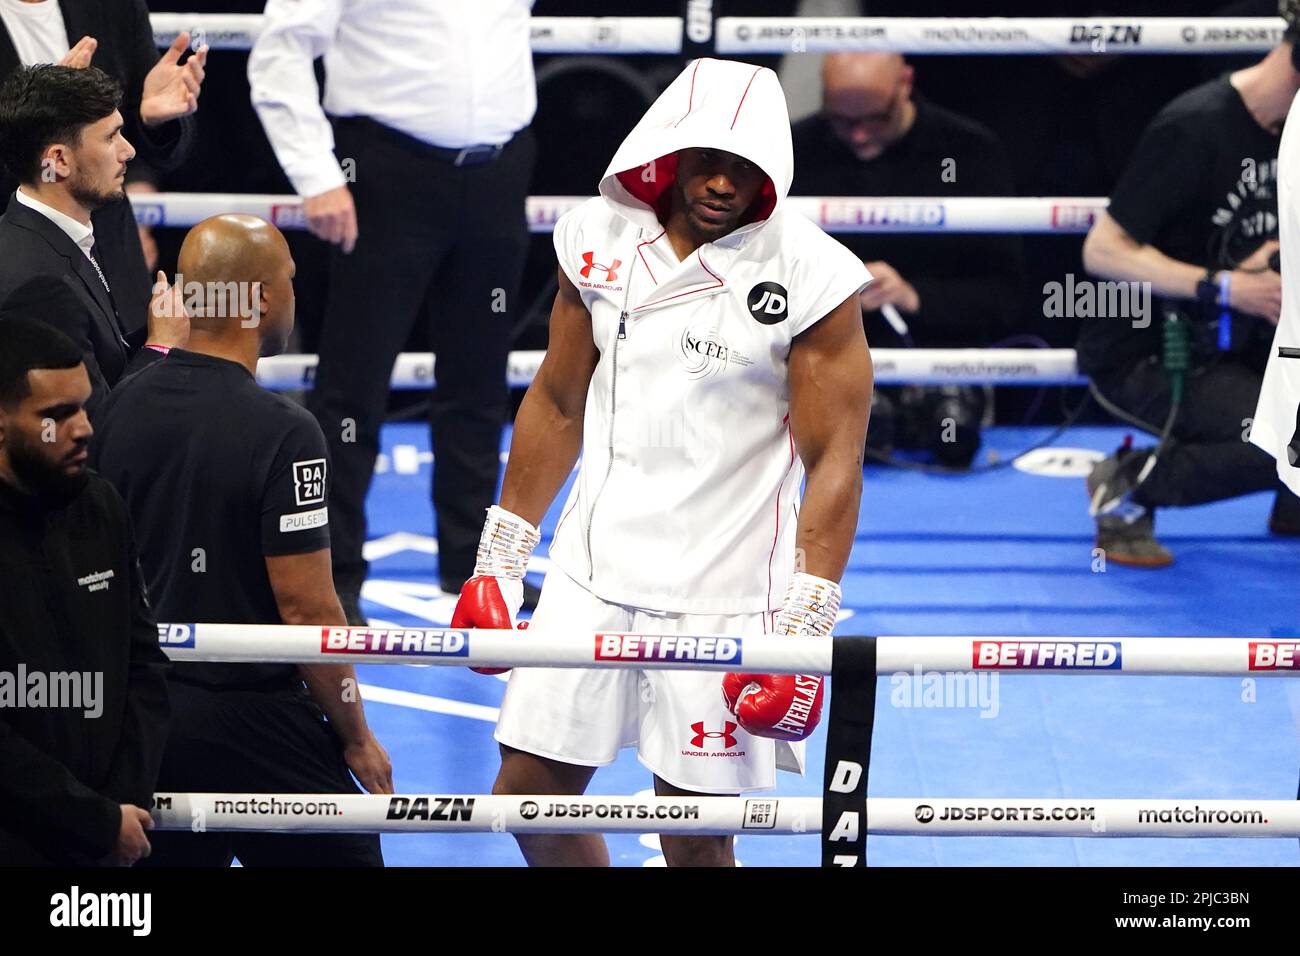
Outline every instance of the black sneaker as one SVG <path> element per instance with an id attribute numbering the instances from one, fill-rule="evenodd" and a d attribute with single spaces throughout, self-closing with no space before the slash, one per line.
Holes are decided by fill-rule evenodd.
<path id="1" fill-rule="evenodd" d="M 1103 551 L 1106 559 L 1125 566 L 1152 568 L 1167 567 L 1173 563 L 1173 556 L 1154 536 L 1154 515 L 1152 510 L 1134 500 L 1133 495 L 1140 473 L 1148 458 L 1149 452 L 1135 452 L 1128 439 L 1115 454 L 1095 464 L 1085 482 L 1090 499 L 1090 514 L 1096 521 L 1095 546 Z"/>
<path id="2" fill-rule="evenodd" d="M 359 592 L 347 591 L 338 592 L 338 597 L 343 609 L 347 624 L 351 626 L 362 627 L 368 626 L 369 622 L 361 610 Z"/>

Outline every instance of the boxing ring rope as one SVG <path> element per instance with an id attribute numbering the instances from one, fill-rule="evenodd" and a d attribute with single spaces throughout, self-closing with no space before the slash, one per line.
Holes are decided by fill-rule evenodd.
<path id="1" fill-rule="evenodd" d="M 590 832 L 779 836 L 821 833 L 823 802 L 819 797 L 657 797 L 453 794 L 266 794 L 156 793 L 152 814 L 158 830 L 191 830 L 199 820 L 209 830 L 297 832 L 338 832 L 567 833 Z M 1300 802 L 1279 800 L 1205 800 L 957 798 L 876 797 L 865 801 L 869 834 L 925 836 L 1140 837 L 1278 838 L 1300 837 Z"/>
<path id="2" fill-rule="evenodd" d="M 1085 233 L 1108 202 L 1105 198 L 1069 197 L 974 197 L 938 199 L 921 197 L 789 197 L 789 206 L 833 233 L 996 232 L 1074 234 Z M 1081 385 L 1088 380 L 1079 373 L 1073 349 L 879 349 L 872 352 L 877 384 Z M 186 227 L 219 213 L 254 214 L 286 230 L 306 229 L 300 197 L 289 195 L 190 193 L 161 193 L 130 197 L 138 223 L 151 226 Z M 260 361 L 257 380 L 267 388 L 278 390 L 302 389 L 313 385 L 317 356 L 292 353 Z M 435 382 L 433 353 L 403 353 L 395 363 L 389 386 L 396 390 L 428 389 Z M 588 197 L 536 196 L 527 199 L 527 219 L 533 233 L 550 233 L 559 217 Z M 541 351 L 519 351 L 510 354 L 506 376 L 511 388 L 530 385 L 545 353 Z"/>
<path id="3" fill-rule="evenodd" d="M 872 351 L 876 385 L 909 384 L 1079 385 L 1088 382 L 1078 371 L 1075 351 L 1071 349 L 876 349 Z M 318 357 L 313 354 L 288 354 L 260 359 L 256 378 L 265 388 L 282 391 L 309 388 L 313 386 Z M 399 354 L 391 375 L 390 388 L 397 390 L 429 389 L 434 383 L 434 353 Z M 532 382 L 546 352 L 542 351 L 517 351 L 509 354 L 506 379 L 511 387 L 526 387 Z"/>
<path id="4" fill-rule="evenodd" d="M 1280 17 L 986 18 L 889 18 L 723 17 L 716 20 L 715 48 L 719 54 L 857 51 L 885 51 L 920 54 L 1185 54 L 1266 52 L 1280 42 L 1286 24 Z"/>
<path id="5" fill-rule="evenodd" d="M 853 866 L 865 861 L 865 834 L 931 836 L 1300 837 L 1300 802 L 1278 800 L 1122 799 L 984 797 L 866 798 L 875 699 L 872 675 L 947 672 L 1290 676 L 1300 675 L 1300 642 L 1241 638 L 1145 638 L 869 637 L 809 638 L 699 634 L 656 635 L 531 629 L 525 634 L 506 630 L 164 623 L 158 625 L 160 645 L 174 660 L 380 663 L 493 666 L 593 667 L 832 674 L 823 797 L 662 797 L 435 794 L 368 795 L 320 794 L 156 793 L 151 812 L 159 829 L 390 832 L 499 832 L 522 833 L 643 832 L 686 834 L 821 834 L 824 865 Z M 729 724 L 707 736 L 725 738 L 735 727 Z"/>
<path id="6" fill-rule="evenodd" d="M 1188 54 L 1266 52 L 1280 41 L 1285 24 L 1277 17 L 989 18 L 898 18 L 720 17 L 711 22 L 714 47 L 719 54 L 826 52 L 849 50 L 944 54 Z M 534 53 L 676 54 L 682 51 L 683 19 L 678 17 L 535 17 L 530 20 Z M 155 43 L 166 48 L 182 30 L 190 32 L 197 46 L 205 42 L 217 50 L 248 50 L 261 32 L 262 15 L 183 13 L 151 13 Z"/>
<path id="7" fill-rule="evenodd" d="M 1107 197 L 839 197 L 789 196 L 784 204 L 832 233 L 968 233 L 1085 234 L 1098 216 L 1108 205 Z M 224 213 L 243 213 L 259 216 L 283 230 L 307 229 L 301 198 L 295 195 L 215 193 L 151 193 L 128 195 L 138 224 L 161 227 L 189 227 L 208 217 Z M 560 216 L 591 198 L 584 196 L 531 196 L 526 201 L 526 216 L 531 233 L 550 233 Z"/>
<path id="8" fill-rule="evenodd" d="M 620 669 L 681 669 L 793 674 L 832 674 L 834 646 L 865 637 L 778 637 L 773 635 L 585 633 L 532 628 L 525 633 L 487 629 L 159 623 L 159 643 L 173 660 L 201 661 L 384 664 L 420 664 L 485 667 L 602 667 Z M 876 636 L 876 675 L 922 672 L 968 672 L 1198 676 L 1300 676 L 1300 641 L 1241 637 L 1122 637 Z"/>
<path id="9" fill-rule="evenodd" d="M 648 54 L 675 54 L 681 51 L 683 22 L 680 17 L 533 17 L 529 19 L 533 53 L 546 54 L 579 53 Z M 261 32 L 263 19 L 261 14 L 151 13 L 150 20 L 156 45 L 168 47 L 180 32 L 190 31 L 193 49 L 206 42 L 212 50 L 249 50 Z"/>

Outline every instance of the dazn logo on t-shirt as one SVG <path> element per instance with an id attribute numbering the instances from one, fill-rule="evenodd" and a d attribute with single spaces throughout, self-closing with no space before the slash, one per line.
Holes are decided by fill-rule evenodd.
<path id="1" fill-rule="evenodd" d="M 300 506 L 324 503 L 325 496 L 326 458 L 293 463 L 293 472 L 296 505 Z"/>

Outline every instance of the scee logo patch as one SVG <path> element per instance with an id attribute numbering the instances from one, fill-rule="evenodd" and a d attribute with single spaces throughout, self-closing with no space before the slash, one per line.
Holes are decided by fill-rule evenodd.
<path id="1" fill-rule="evenodd" d="M 301 506 L 324 503 L 325 497 L 326 459 L 322 458 L 300 462 L 294 462 L 292 467 L 295 490 L 296 505 Z"/>

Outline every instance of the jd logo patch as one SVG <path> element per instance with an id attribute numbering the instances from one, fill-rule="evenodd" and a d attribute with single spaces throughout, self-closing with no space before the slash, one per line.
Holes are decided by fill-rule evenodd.
<path id="1" fill-rule="evenodd" d="M 326 459 L 317 459 L 292 463 L 295 491 L 295 502 L 297 506 L 325 503 L 325 495 Z"/>
<path id="2" fill-rule="evenodd" d="M 748 307 L 753 317 L 762 324 L 773 325 L 785 320 L 788 314 L 787 301 L 788 293 L 784 287 L 774 282 L 762 282 L 753 287 L 748 296 Z"/>

